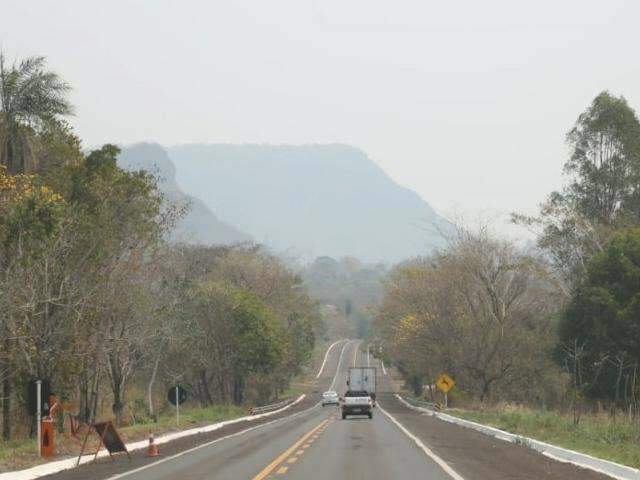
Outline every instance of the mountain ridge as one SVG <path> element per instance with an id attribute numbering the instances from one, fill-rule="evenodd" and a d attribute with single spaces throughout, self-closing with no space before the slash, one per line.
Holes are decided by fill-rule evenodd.
<path id="1" fill-rule="evenodd" d="M 177 181 L 185 191 L 201 199 L 223 220 L 249 233 L 259 242 L 264 243 L 278 251 L 292 251 L 307 259 L 327 254 L 334 257 L 354 256 L 367 261 L 396 262 L 408 257 L 428 253 L 445 244 L 440 232 L 451 228 L 450 223 L 441 217 L 414 191 L 398 184 L 360 149 L 344 144 L 273 145 L 257 144 L 184 144 L 167 147 L 168 154 L 175 164 Z"/>
<path id="2" fill-rule="evenodd" d="M 118 158 L 119 167 L 129 170 L 146 170 L 157 178 L 159 190 L 163 193 L 169 202 L 187 207 L 186 213 L 179 221 L 169 237 L 172 241 L 193 244 L 222 245 L 230 245 L 239 243 L 252 242 L 252 237 L 234 226 L 220 220 L 202 200 L 181 190 L 176 181 L 176 168 L 164 149 L 159 144 L 143 142 L 123 147 Z"/>

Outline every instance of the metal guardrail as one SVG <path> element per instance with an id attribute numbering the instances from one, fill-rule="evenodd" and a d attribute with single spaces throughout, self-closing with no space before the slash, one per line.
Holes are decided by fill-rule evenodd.
<path id="1" fill-rule="evenodd" d="M 277 403 L 263 406 L 253 407 L 249 410 L 249 414 L 252 415 L 270 412 L 274 410 L 279 410 L 277 409 L 283 408 L 296 400 L 293 398 L 289 398 Z"/>
<path id="2" fill-rule="evenodd" d="M 417 407 L 426 408 L 432 410 L 439 410 L 442 408 L 439 404 L 432 402 L 428 402 L 424 400 L 413 397 L 406 396 L 401 397 L 408 403 L 413 406 Z"/>

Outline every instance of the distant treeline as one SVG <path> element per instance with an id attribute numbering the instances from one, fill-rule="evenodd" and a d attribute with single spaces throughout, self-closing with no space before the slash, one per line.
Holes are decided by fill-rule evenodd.
<path id="1" fill-rule="evenodd" d="M 395 268 L 386 280 L 384 301 L 375 321 L 375 333 L 386 355 L 398 365 L 417 394 L 429 393 L 435 376 L 444 370 L 458 378 L 458 394 L 485 401 L 502 400 L 572 407 L 578 422 L 585 400 L 597 401 L 614 411 L 623 407 L 633 413 L 638 410 L 640 345 L 640 123 L 625 99 L 602 91 L 579 117 L 566 137 L 571 153 L 564 166 L 567 181 L 562 190 L 551 193 L 535 217 L 513 214 L 513 221 L 537 232 L 537 248 L 526 250 L 484 228 L 474 232 L 461 227 L 450 239 L 449 247 L 434 255 L 409 261 Z"/>
<path id="2" fill-rule="evenodd" d="M 323 304 L 322 312 L 323 316 L 323 333 L 329 338 L 357 337 L 362 338 L 367 337 L 370 332 L 372 316 L 371 309 L 376 307 L 380 303 L 383 294 L 382 281 L 388 271 L 387 267 L 383 264 L 366 264 L 353 257 L 344 257 L 337 260 L 331 257 L 324 256 L 317 259 L 301 271 L 305 286 L 310 294 Z"/>

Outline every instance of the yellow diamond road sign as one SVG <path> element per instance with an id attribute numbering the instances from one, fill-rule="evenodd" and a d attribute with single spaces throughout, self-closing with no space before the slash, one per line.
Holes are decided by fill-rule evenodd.
<path id="1" fill-rule="evenodd" d="M 436 382 L 436 386 L 442 391 L 447 394 L 454 386 L 455 385 L 455 381 L 446 374 L 442 373 Z"/>

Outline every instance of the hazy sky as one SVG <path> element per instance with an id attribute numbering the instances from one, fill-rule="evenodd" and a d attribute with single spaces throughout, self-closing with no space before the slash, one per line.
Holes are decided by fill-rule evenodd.
<path id="1" fill-rule="evenodd" d="M 640 108 L 640 0 L 455 0 L 258 0 L 254 1 L 132 0 L 0 0 L 0 42 L 9 58 L 40 54 L 74 86 L 73 100 L 78 110 L 73 122 L 87 146 L 106 142 L 127 143 L 146 140 L 169 144 L 194 142 L 305 143 L 345 142 L 362 148 L 398 182 L 417 191 L 438 210 L 445 213 L 532 211 L 547 193 L 561 184 L 561 168 L 567 154 L 564 136 L 582 110 L 603 88 L 625 96 L 634 108 Z"/>

